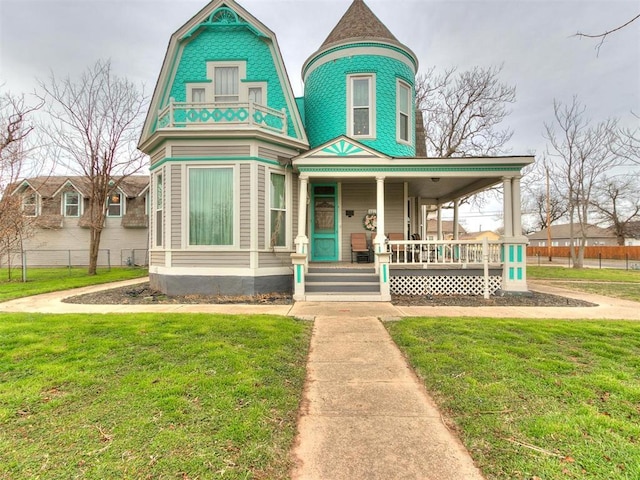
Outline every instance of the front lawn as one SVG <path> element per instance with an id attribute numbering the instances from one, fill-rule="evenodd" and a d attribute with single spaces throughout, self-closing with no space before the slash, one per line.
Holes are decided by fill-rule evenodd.
<path id="1" fill-rule="evenodd" d="M 114 267 L 110 269 L 99 269 L 96 275 L 87 275 L 87 268 L 29 268 L 27 275 L 27 282 L 22 282 L 21 273 L 14 273 L 11 281 L 7 280 L 7 269 L 0 270 L 0 302 L 23 297 L 63 290 L 130 279 L 148 276 L 148 270 L 144 268 L 132 267 Z"/>
<path id="2" fill-rule="evenodd" d="M 73 315 L 3 314 L 0 318 L 0 478 L 188 478 L 271 479 L 288 478 L 290 466 L 289 453 L 295 431 L 296 417 L 305 375 L 305 367 L 311 324 L 274 316 L 234 316 L 189 314 Z"/>
<path id="3" fill-rule="evenodd" d="M 488 479 L 639 479 L 640 472 L 640 323 L 617 321 L 549 321 L 452 318 L 416 318 L 386 324 L 397 344 L 402 348 L 447 417 L 451 418 L 473 457 Z"/>
<path id="4" fill-rule="evenodd" d="M 628 271 L 616 269 L 574 269 L 559 267 L 543 267 L 527 266 L 527 273 L 529 278 L 535 280 L 552 281 L 554 286 L 619 298 L 640 302 L 640 270 Z"/>

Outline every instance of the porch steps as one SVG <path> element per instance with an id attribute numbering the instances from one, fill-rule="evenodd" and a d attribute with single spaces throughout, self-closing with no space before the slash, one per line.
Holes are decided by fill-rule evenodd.
<path id="1" fill-rule="evenodd" d="M 305 296 L 307 301 L 380 301 L 380 292 L 379 277 L 375 272 L 374 268 L 342 268 L 320 267 L 310 267 L 305 279 Z"/>

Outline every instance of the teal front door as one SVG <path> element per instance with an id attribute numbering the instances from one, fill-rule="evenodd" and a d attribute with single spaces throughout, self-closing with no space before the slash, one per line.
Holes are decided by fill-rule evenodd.
<path id="1" fill-rule="evenodd" d="M 311 190 L 311 261 L 328 262 L 333 262 L 338 261 L 338 212 L 336 184 L 313 184 Z"/>

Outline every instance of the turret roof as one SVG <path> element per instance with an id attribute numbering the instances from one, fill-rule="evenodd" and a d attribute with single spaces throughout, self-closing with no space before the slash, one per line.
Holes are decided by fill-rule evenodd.
<path id="1" fill-rule="evenodd" d="M 343 43 L 347 41 L 380 40 L 402 45 L 385 25 L 384 25 L 362 0 L 354 0 L 349 8 L 328 36 L 320 48 L 321 51 L 334 44 Z"/>

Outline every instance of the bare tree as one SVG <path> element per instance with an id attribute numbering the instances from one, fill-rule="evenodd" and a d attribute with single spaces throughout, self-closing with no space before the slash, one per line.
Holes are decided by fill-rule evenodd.
<path id="1" fill-rule="evenodd" d="M 573 241 L 577 241 L 577 250 L 571 247 L 571 257 L 575 268 L 582 268 L 587 237 L 587 229 L 590 209 L 596 185 L 605 174 L 620 163 L 619 157 L 615 155 L 611 147 L 616 139 L 617 122 L 611 119 L 592 125 L 585 113 L 586 107 L 580 104 L 575 95 L 570 104 L 565 104 L 554 100 L 554 123 L 545 123 L 545 136 L 548 141 L 547 155 L 554 159 L 552 177 L 559 192 L 564 192 L 568 202 L 568 213 L 570 225 L 570 245 L 576 246 Z M 575 232 L 574 224 L 578 227 Z"/>
<path id="2" fill-rule="evenodd" d="M 578 32 L 573 36 L 595 39 L 599 38 L 601 40 L 596 47 L 598 53 L 606 38 L 608 36 L 626 27 L 632 23 L 640 18 L 640 13 L 623 24 L 606 31 L 602 33 L 594 34 L 587 34 Z"/>
<path id="3" fill-rule="evenodd" d="M 90 194 L 88 210 L 83 217 L 90 230 L 89 274 L 96 274 L 100 241 L 104 226 L 107 208 L 107 198 L 125 178 L 141 170 L 145 164 L 145 156 L 135 148 L 146 100 L 143 91 L 130 81 L 113 73 L 110 61 L 97 61 L 94 65 L 86 69 L 76 81 L 68 77 L 60 80 L 52 73 L 47 82 L 40 82 L 42 100 L 46 102 L 51 125 L 48 133 L 52 144 L 67 167 L 76 174 L 86 177 L 90 185 Z"/>
<path id="4" fill-rule="evenodd" d="M 508 105 L 514 103 L 516 98 L 516 88 L 500 82 L 499 77 L 502 67 L 485 68 L 475 67 L 469 71 L 459 72 L 454 67 L 439 74 L 432 68 L 416 79 L 416 89 L 417 105 L 423 112 L 427 144 L 427 155 L 434 157 L 459 157 L 493 155 L 503 153 L 506 145 L 514 133 L 509 129 L 500 129 L 499 125 L 509 113 Z"/>
<path id="5" fill-rule="evenodd" d="M 567 216 L 568 210 L 568 202 L 566 196 L 557 190 L 556 182 L 551 182 L 550 173 L 552 167 L 547 157 L 543 155 L 542 158 L 528 168 L 523 176 L 522 188 L 524 193 L 523 198 L 523 205 L 524 209 L 532 218 L 530 225 L 534 231 L 539 231 L 546 228 Z"/>
<path id="6" fill-rule="evenodd" d="M 9 255 L 10 250 L 20 246 L 30 227 L 32 218 L 24 216 L 22 210 L 22 197 L 18 195 L 12 195 L 12 190 L 16 187 L 16 183 L 24 174 L 28 167 L 28 155 L 30 148 L 27 144 L 27 139 L 34 129 L 30 116 L 42 105 L 29 106 L 26 102 L 24 96 L 16 96 L 4 91 L 0 96 L 0 259 L 5 254 Z"/>
<path id="7" fill-rule="evenodd" d="M 606 177 L 596 186 L 594 198 L 591 202 L 591 204 L 595 210 L 595 215 L 602 221 L 611 227 L 617 238 L 618 245 L 624 245 L 626 237 L 630 234 L 629 229 L 630 225 L 640 220 L 640 198 L 638 194 L 640 186 L 637 176 L 631 175 Z"/>

